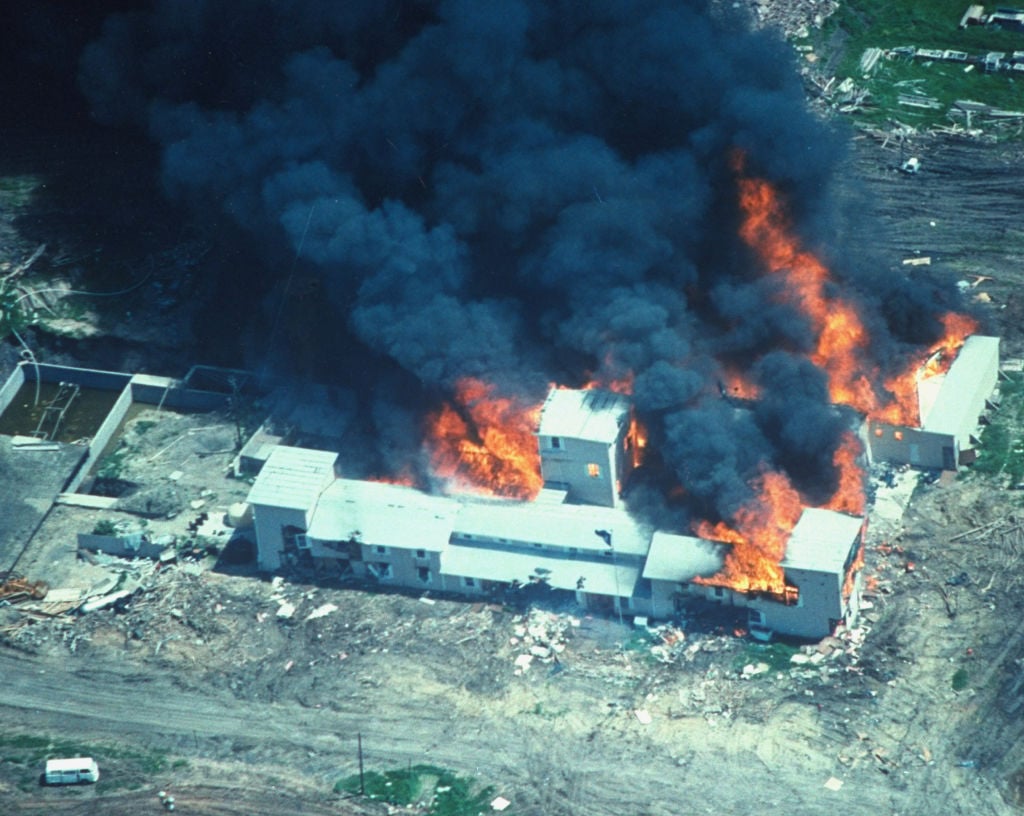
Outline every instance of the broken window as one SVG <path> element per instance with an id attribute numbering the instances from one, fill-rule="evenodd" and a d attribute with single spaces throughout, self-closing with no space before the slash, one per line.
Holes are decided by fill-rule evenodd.
<path id="1" fill-rule="evenodd" d="M 463 577 L 463 585 L 466 587 L 475 587 L 476 583 L 475 579 L 471 577 Z"/>
<path id="2" fill-rule="evenodd" d="M 417 575 L 418 579 L 421 583 L 428 584 L 432 582 L 432 576 L 430 568 L 426 567 L 417 567 Z"/>
<path id="3" fill-rule="evenodd" d="M 393 577 L 393 572 L 392 565 L 387 562 L 370 562 L 366 564 L 368 572 L 373 576 L 379 579 L 387 579 Z"/>
<path id="4" fill-rule="evenodd" d="M 894 431 L 894 436 L 895 440 L 900 441 L 904 440 L 903 439 L 903 432 L 899 430 L 895 430 L 897 431 Z"/>
<path id="5" fill-rule="evenodd" d="M 416 558 L 420 559 L 424 559 L 427 557 L 426 552 L 425 550 L 421 549 L 417 549 L 416 552 Z"/>
<path id="6" fill-rule="evenodd" d="M 599 464 L 595 463 L 589 463 L 587 466 L 587 471 L 588 475 L 592 478 L 601 478 L 601 468 Z"/>

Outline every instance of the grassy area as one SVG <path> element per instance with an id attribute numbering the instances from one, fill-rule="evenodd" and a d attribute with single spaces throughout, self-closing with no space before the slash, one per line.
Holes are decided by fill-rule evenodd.
<path id="1" fill-rule="evenodd" d="M 787 672 L 793 668 L 792 656 L 799 651 L 798 647 L 779 641 L 768 643 L 749 643 L 733 662 L 734 671 L 739 671 L 747 664 L 766 663 L 770 668 L 770 672 L 765 674 L 777 672 Z"/>
<path id="2" fill-rule="evenodd" d="M 93 756 L 102 767 L 105 761 L 116 760 L 126 763 L 133 772 L 150 775 L 165 771 L 169 767 L 166 754 L 147 751 L 129 751 L 107 744 L 85 743 L 65 739 L 34 735 L 9 733 L 0 733 L 0 762 L 26 766 L 35 771 L 41 772 L 45 760 L 60 757 Z M 179 760 L 173 767 L 180 768 L 183 761 Z"/>
<path id="3" fill-rule="evenodd" d="M 948 112 L 954 100 L 972 100 L 1008 110 L 1024 110 L 1024 73 L 1003 71 L 987 74 L 978 66 L 967 72 L 963 63 L 923 60 L 916 58 L 882 59 L 870 77 L 863 78 L 859 66 L 861 56 L 870 46 L 885 49 L 907 46 L 921 48 L 964 51 L 973 56 L 982 56 L 991 51 L 1009 53 L 1024 49 L 1024 34 L 983 26 L 957 27 L 968 4 L 962 0 L 844 0 L 837 12 L 806 42 L 833 61 L 836 79 L 850 78 L 871 92 L 871 105 L 855 116 L 858 120 L 873 124 L 883 124 L 892 119 L 919 127 L 951 123 Z M 932 110 L 903 105 L 896 101 L 900 94 L 917 93 L 938 100 L 939 107 Z M 991 12 L 995 6 L 985 6 Z"/>
<path id="4" fill-rule="evenodd" d="M 1024 375 L 1015 374 L 1009 379 L 1000 380 L 1001 405 L 999 409 L 991 414 L 991 422 L 982 433 L 978 459 L 972 469 L 973 474 L 982 474 L 999 479 L 1010 486 L 1024 484 Z"/>
<path id="5" fill-rule="evenodd" d="M 379 800 L 402 807 L 415 808 L 420 812 L 436 816 L 470 816 L 490 812 L 490 801 L 496 796 L 492 786 L 481 787 L 475 780 L 459 776 L 448 770 L 431 765 L 417 764 L 404 769 L 398 769 L 381 772 L 368 772 L 364 774 L 365 795 L 369 798 Z M 360 793 L 360 780 L 357 774 L 338 781 L 334 788 L 337 793 Z"/>

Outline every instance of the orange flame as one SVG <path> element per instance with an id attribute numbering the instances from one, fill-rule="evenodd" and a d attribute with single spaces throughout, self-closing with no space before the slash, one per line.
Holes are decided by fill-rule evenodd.
<path id="1" fill-rule="evenodd" d="M 543 484 L 540 469 L 540 457 L 535 434 L 539 421 L 541 405 L 526 406 L 510 398 L 494 396 L 495 387 L 475 378 L 466 377 L 457 382 L 454 401 L 459 408 L 447 404 L 428 420 L 428 446 L 433 471 L 456 487 L 486 494 L 528 500 L 537 496 Z"/>
<path id="2" fill-rule="evenodd" d="M 777 193 L 771 183 L 761 179 L 741 177 L 739 181 L 740 205 L 745 217 L 740 229 L 740 236 L 760 257 L 770 273 L 783 277 L 785 295 L 810 320 L 818 338 L 811 360 L 828 375 L 831 400 L 835 403 L 850 405 L 865 413 L 872 413 L 878 406 L 878 399 L 872 386 L 873 369 L 862 358 L 868 344 L 868 335 L 859 315 L 852 305 L 827 294 L 826 289 L 831 280 L 828 270 L 814 254 L 803 249 L 792 230 Z M 742 171 L 741 157 L 737 169 Z"/>
<path id="3" fill-rule="evenodd" d="M 722 380 L 721 387 L 725 396 L 746 400 L 755 400 L 759 398 L 761 390 L 759 385 L 746 378 L 743 372 L 733 368 L 726 368 L 722 373 Z"/>
<path id="4" fill-rule="evenodd" d="M 833 457 L 833 464 L 839 473 L 839 483 L 836 491 L 825 507 L 828 509 L 861 517 L 865 511 L 866 501 L 864 489 L 864 471 L 860 464 L 860 457 L 863 451 L 862 443 L 853 432 L 847 431 Z"/>
<path id="5" fill-rule="evenodd" d="M 732 527 L 722 522 L 712 525 L 706 521 L 699 524 L 696 532 L 700 537 L 732 545 L 721 571 L 712 577 L 695 579 L 696 583 L 732 588 L 744 592 L 767 592 L 779 595 L 787 594 L 783 570 L 780 563 L 784 556 L 788 539 L 803 510 L 803 503 L 799 494 L 785 475 L 777 472 L 766 472 L 759 478 L 758 495 L 739 510 L 736 517 L 736 527 Z"/>
<path id="6" fill-rule="evenodd" d="M 814 254 L 802 248 L 792 229 L 776 190 L 767 180 L 743 176 L 743 154 L 736 154 L 734 168 L 738 174 L 740 205 L 745 217 L 740 229 L 741 237 L 759 256 L 770 273 L 784 278 L 784 295 L 809 319 L 819 339 L 809 358 L 828 375 L 831 402 L 851 406 L 872 419 L 893 424 L 915 425 L 919 420 L 917 385 L 921 370 L 928 358 L 937 354 L 947 368 L 967 336 L 977 329 L 976 321 L 967 316 L 949 312 L 943 318 L 945 336 L 904 370 L 884 383 L 884 389 L 878 387 L 878 367 L 866 358 L 869 340 L 865 326 L 853 305 L 827 292 L 831 277 L 828 269 Z"/>
<path id="7" fill-rule="evenodd" d="M 920 424 L 918 385 L 922 379 L 944 373 L 948 370 L 967 337 L 978 329 L 977 322 L 969 316 L 950 312 L 942 316 L 944 335 L 919 356 L 903 371 L 887 380 L 885 384 L 886 388 L 893 396 L 893 401 L 876 412 L 871 418 L 894 425 L 916 426 Z"/>

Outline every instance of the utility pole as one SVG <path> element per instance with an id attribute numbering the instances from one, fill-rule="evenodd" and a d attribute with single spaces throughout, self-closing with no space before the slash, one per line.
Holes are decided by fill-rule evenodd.
<path id="1" fill-rule="evenodd" d="M 361 736 L 361 732 L 357 732 L 358 759 L 359 771 L 360 796 L 365 796 L 364 770 L 362 745 Z"/>

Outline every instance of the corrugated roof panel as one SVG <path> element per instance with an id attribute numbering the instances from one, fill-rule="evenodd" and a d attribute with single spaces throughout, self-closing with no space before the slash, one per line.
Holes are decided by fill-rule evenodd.
<path id="1" fill-rule="evenodd" d="M 465 502 L 455 523 L 455 533 L 494 540 L 575 548 L 581 551 L 605 551 L 610 547 L 596 531 L 605 531 L 610 533 L 613 551 L 636 555 L 645 555 L 650 545 L 651 529 L 635 521 L 626 511 L 596 506 L 563 504 L 559 505 L 518 502 Z"/>
<path id="2" fill-rule="evenodd" d="M 612 444 L 617 440 L 620 429 L 629 419 L 630 403 L 628 397 L 600 389 L 556 389 L 550 392 L 542 408 L 539 430 L 539 435 L 571 438 Z"/>
<path id="3" fill-rule="evenodd" d="M 505 582 L 517 580 L 526 585 L 533 576 L 543 575 L 546 582 L 553 588 L 574 591 L 578 588 L 585 592 L 606 595 L 632 596 L 641 569 L 637 565 L 608 562 L 587 561 L 545 556 L 541 554 L 510 552 L 487 548 L 452 545 L 443 552 L 441 558 L 441 572 L 447 575 Z"/>
<path id="4" fill-rule="evenodd" d="M 977 421 L 976 411 L 978 390 L 988 388 L 987 381 L 997 372 L 999 361 L 999 338 L 975 335 L 967 338 L 956 359 L 946 374 L 932 408 L 923 421 L 924 430 L 958 436 L 973 429 Z"/>
<path id="5" fill-rule="evenodd" d="M 338 479 L 324 491 L 315 509 L 309 530 L 309 536 L 322 541 L 345 541 L 353 538 L 366 545 L 439 551 L 446 547 L 451 536 L 458 507 L 457 503 L 443 497 L 429 495 L 413 488 L 382 483 Z"/>
<path id="6" fill-rule="evenodd" d="M 267 459 L 249 493 L 247 501 L 251 504 L 302 510 L 308 510 L 313 507 L 320 493 L 334 478 L 334 465 L 339 455 L 331 452 L 284 446 L 277 446 Z"/>
<path id="7" fill-rule="evenodd" d="M 659 531 L 654 533 L 649 553 L 643 571 L 643 578 L 680 582 L 688 581 L 697 576 L 708 577 L 713 575 L 721 569 L 727 547 L 708 540 L 692 536 L 677 535 Z"/>
<path id="8" fill-rule="evenodd" d="M 841 573 L 851 549 L 863 526 L 863 519 L 834 511 L 818 508 L 807 508 L 803 512 L 790 537 L 782 564 L 783 568 L 796 568 L 826 572 Z"/>

